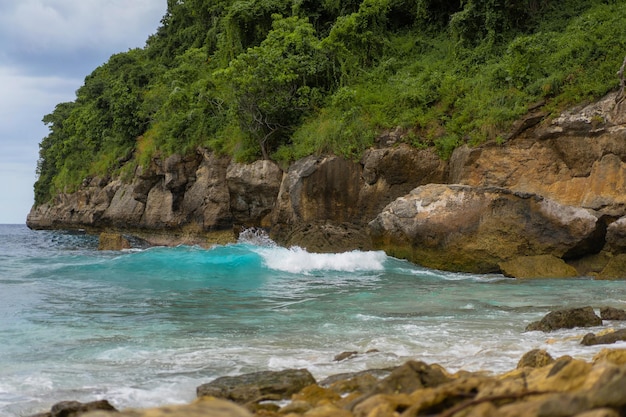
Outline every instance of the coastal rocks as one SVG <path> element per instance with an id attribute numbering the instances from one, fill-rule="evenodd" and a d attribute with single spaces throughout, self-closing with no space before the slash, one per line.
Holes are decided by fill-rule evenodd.
<path id="1" fill-rule="evenodd" d="M 283 173 L 279 166 L 269 160 L 260 160 L 251 164 L 231 163 L 227 169 L 226 178 L 230 199 L 230 208 L 236 227 L 262 227 L 269 228 L 271 224 L 269 217 L 273 209 L 281 184 Z"/>
<path id="2" fill-rule="evenodd" d="M 517 369 L 524 368 L 524 367 L 539 368 L 549 365 L 555 361 L 549 353 L 544 350 L 539 349 L 535 349 L 528 352 L 522 356 L 517 365 Z"/>
<path id="3" fill-rule="evenodd" d="M 305 369 L 274 371 L 265 371 L 237 376 L 220 377 L 213 381 L 199 386 L 196 391 L 198 397 L 203 397 L 207 396 L 226 399 L 233 401 L 240 404 L 255 403 L 266 400 L 275 400 L 288 399 L 293 394 L 301 390 L 305 387 L 317 383 L 312 375 Z"/>
<path id="4" fill-rule="evenodd" d="M 142 410 L 138 409 L 136 410 L 132 409 L 115 412 L 98 411 L 85 414 L 82 417 L 208 417 L 252 417 L 252 414 L 244 408 L 229 401 L 212 398 L 203 398 L 189 405 L 174 405 Z"/>
<path id="5" fill-rule="evenodd" d="M 594 334 L 590 333 L 584 336 L 581 342 L 582 345 L 589 346 L 603 344 L 611 344 L 615 343 L 619 341 L 626 341 L 626 329 L 621 329 L 619 330 L 613 331 L 599 335 Z"/>
<path id="6" fill-rule="evenodd" d="M 298 245 L 313 251 L 335 251 L 334 244 L 326 248 L 315 241 L 333 242 L 333 226 L 350 223 L 359 218 L 358 199 L 361 182 L 361 169 L 359 165 L 335 156 L 325 157 L 310 156 L 291 165 L 282 182 L 272 217 L 271 238 L 287 246 Z M 294 234 L 305 228 L 307 233 L 300 233 L 298 239 L 294 239 Z M 332 238 L 317 239 L 317 236 L 326 234 Z M 326 224 L 331 226 L 325 229 Z"/>
<path id="7" fill-rule="evenodd" d="M 602 325 L 602 319 L 596 315 L 592 307 L 584 307 L 580 308 L 576 308 L 553 311 L 544 316 L 540 321 L 531 323 L 526 327 L 525 331 L 539 331 L 548 332 L 560 329 L 569 329 L 577 327 L 589 327 Z"/>
<path id="8" fill-rule="evenodd" d="M 565 112 L 557 118 L 540 124 L 523 132 L 503 146 L 491 143 L 474 148 L 463 146 L 454 151 L 450 161 L 450 183 L 458 183 L 475 186 L 494 186 L 507 188 L 513 191 L 538 194 L 563 204 L 596 210 L 602 215 L 622 217 L 626 212 L 626 128 L 623 115 L 616 111 L 615 96 L 614 92 L 595 103 Z"/>
<path id="9" fill-rule="evenodd" d="M 609 280 L 626 279 L 626 254 L 619 254 L 612 257 L 608 262 L 605 268 L 598 274 L 597 279 L 605 280 Z"/>
<path id="10" fill-rule="evenodd" d="M 567 264 L 561 259 L 551 255 L 538 255 L 534 256 L 517 257 L 511 260 L 499 263 L 499 266 L 503 274 L 508 277 L 529 279 L 530 278 L 562 278 L 575 277 L 579 274 L 575 268 Z"/>
<path id="11" fill-rule="evenodd" d="M 427 267 L 446 270 L 486 273 L 500 271 L 499 264 L 515 257 L 547 254 L 559 257 L 576 256 L 582 247 L 594 246 L 597 218 L 581 208 L 565 206 L 533 194 L 517 193 L 502 188 L 455 185 L 430 184 L 413 189 L 410 194 L 397 199 L 386 207 L 369 225 L 371 239 L 375 248 L 384 250 L 390 255 L 406 259 Z"/>
<path id="12" fill-rule="evenodd" d="M 600 316 L 603 320 L 607 320 L 626 321 L 626 310 L 612 307 L 602 307 L 600 310 Z"/>
<path id="13" fill-rule="evenodd" d="M 389 370 L 370 370 L 351 375 L 339 375 L 328 378 L 329 384 L 302 384 L 290 394 L 283 393 L 274 397 L 282 400 L 246 404 L 247 409 L 233 402 L 211 396 L 201 396 L 189 405 L 165 406 L 146 410 L 92 411 L 82 415 L 87 417 L 253 417 L 406 417 L 434 415 L 441 417 L 465 416 L 480 417 L 557 417 L 561 416 L 592 417 L 617 417 L 622 415 L 626 406 L 626 359 L 623 349 L 605 349 L 598 354 L 591 363 L 565 356 L 553 360 L 545 351 L 530 351 L 520 359 L 518 368 L 502 375 L 494 375 L 481 371 L 474 372 L 462 371 L 452 374 L 435 364 L 411 361 Z M 350 383 L 360 377 L 370 381 L 362 384 Z M 242 392 L 248 391 L 249 384 L 240 386 Z M 254 379 L 251 374 L 243 380 Z"/>
<path id="14" fill-rule="evenodd" d="M 113 233 L 101 233 L 99 236 L 98 250 L 107 250 L 118 251 L 124 249 L 128 249 L 132 247 L 128 239 L 124 238 L 121 234 Z"/>
<path id="15" fill-rule="evenodd" d="M 117 410 L 106 400 L 92 401 L 94 402 L 83 403 L 76 401 L 65 401 L 54 404 L 51 408 L 50 412 L 38 414 L 30 417 L 77 417 L 85 414 L 91 411 L 98 410 L 117 412 Z"/>

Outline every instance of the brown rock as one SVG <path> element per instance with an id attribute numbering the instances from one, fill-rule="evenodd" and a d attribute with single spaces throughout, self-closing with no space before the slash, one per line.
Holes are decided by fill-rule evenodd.
<path id="1" fill-rule="evenodd" d="M 626 341 L 626 329 L 619 330 L 601 335 L 597 335 L 590 333 L 584 336 L 581 342 L 582 345 L 589 346 L 603 344 L 610 344 L 615 343 L 618 341 Z"/>
<path id="2" fill-rule="evenodd" d="M 552 357 L 547 351 L 539 349 L 535 349 L 528 352 L 522 356 L 517 365 L 517 369 L 524 368 L 524 367 L 539 368 L 546 366 L 553 363 L 555 361 Z"/>
<path id="3" fill-rule="evenodd" d="M 112 412 L 98 411 L 85 414 L 84 417 L 208 417 L 252 417 L 252 414 L 246 409 L 231 402 L 212 398 L 203 399 L 193 404 L 187 405 L 165 406 L 151 409 L 135 410 L 131 409 L 118 412 Z"/>
<path id="4" fill-rule="evenodd" d="M 605 407 L 619 409 L 626 406 L 626 395 L 623 394 L 626 392 L 626 367 L 608 367 L 600 377 L 594 386 L 589 390 L 588 397 L 591 403 L 594 408 Z"/>
<path id="5" fill-rule="evenodd" d="M 600 317 L 604 320 L 609 320 L 622 321 L 626 320 L 626 310 L 609 307 L 604 307 L 600 309 Z"/>
<path id="6" fill-rule="evenodd" d="M 117 410 L 106 400 L 92 401 L 94 402 L 83 403 L 76 401 L 65 401 L 54 404 L 49 413 L 41 414 L 42 416 L 57 417 L 76 417 L 84 415 L 90 411 L 99 410 L 111 411 L 115 412 Z"/>
<path id="7" fill-rule="evenodd" d="M 579 308 L 567 309 L 550 312 L 539 321 L 530 324 L 526 327 L 526 331 L 539 331 L 548 332 L 560 329 L 569 329 L 577 327 L 589 327 L 602 325 L 602 319 L 596 315 L 592 307 L 583 307 Z"/>
<path id="8" fill-rule="evenodd" d="M 577 414 L 576 417 L 620 417 L 620 413 L 615 410 L 610 408 L 598 408 L 600 409 L 596 409 L 581 413 Z"/>
<path id="9" fill-rule="evenodd" d="M 269 371 L 265 371 L 235 376 L 220 377 L 209 383 L 201 385 L 197 388 L 197 397 L 209 396 L 227 399 L 242 404 L 270 399 L 275 400 L 286 399 L 303 388 L 316 382 L 312 375 L 305 369 L 297 369 L 299 370 Z"/>
<path id="10" fill-rule="evenodd" d="M 606 362 L 611 363 L 617 365 L 626 365 L 626 349 L 603 349 L 593 357 L 593 363 Z"/>
<path id="11" fill-rule="evenodd" d="M 356 351 L 346 351 L 336 355 L 333 360 L 336 361 L 341 361 L 352 358 L 358 355 L 358 352 Z"/>
<path id="12" fill-rule="evenodd" d="M 236 224 L 246 227 L 271 227 L 269 216 L 275 204 L 282 180 L 283 172 L 276 164 L 268 160 L 261 160 L 250 164 L 232 163 L 228 166 L 226 177 L 230 198 L 230 207 L 232 215 Z"/>
<path id="13" fill-rule="evenodd" d="M 519 257 L 498 264 L 503 274 L 508 277 L 528 279 L 531 278 L 566 278 L 578 276 L 577 270 L 573 267 L 567 264 L 561 259 L 551 255 L 538 255 Z"/>
<path id="14" fill-rule="evenodd" d="M 515 193 L 505 189 L 431 184 L 416 188 L 408 195 L 397 199 L 386 207 L 369 225 L 372 242 L 376 248 L 385 250 L 390 255 L 407 259 L 422 265 L 438 269 L 484 273 L 500 271 L 499 263 L 515 257 L 549 254 L 559 257 L 575 253 L 591 239 L 595 238 L 597 219 L 585 210 L 561 205 L 536 195 Z"/>
<path id="15" fill-rule="evenodd" d="M 611 280 L 626 279 L 626 254 L 618 254 L 610 259 L 607 265 L 598 275 L 595 279 L 607 280 Z"/>
<path id="16" fill-rule="evenodd" d="M 128 249 L 132 247 L 128 239 L 117 233 L 105 233 L 107 232 L 99 234 L 99 239 L 98 250 L 118 251 L 124 249 Z"/>

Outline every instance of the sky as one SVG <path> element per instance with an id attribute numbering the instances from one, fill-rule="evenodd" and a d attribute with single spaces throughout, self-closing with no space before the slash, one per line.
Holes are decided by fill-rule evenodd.
<path id="1" fill-rule="evenodd" d="M 167 0 L 0 0 L 0 224 L 24 224 L 34 200 L 33 185 L 36 180 L 36 168 L 40 142 L 49 132 L 41 120 L 47 114 L 51 113 L 57 104 L 75 100 L 75 92 L 94 69 L 106 62 L 111 55 L 144 45 L 147 38 L 156 31 L 167 8 Z"/>

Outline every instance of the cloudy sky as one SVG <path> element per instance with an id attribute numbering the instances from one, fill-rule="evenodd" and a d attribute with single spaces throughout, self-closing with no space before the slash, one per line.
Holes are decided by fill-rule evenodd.
<path id="1" fill-rule="evenodd" d="M 167 0 L 0 0 L 0 224 L 23 224 L 33 202 L 33 187 L 38 156 L 38 144 L 48 131 L 40 119 L 53 110 L 56 104 L 74 100 L 76 90 L 83 84 L 84 78 L 113 54 L 137 47 L 143 47 L 148 36 L 156 31 L 167 8 Z"/>

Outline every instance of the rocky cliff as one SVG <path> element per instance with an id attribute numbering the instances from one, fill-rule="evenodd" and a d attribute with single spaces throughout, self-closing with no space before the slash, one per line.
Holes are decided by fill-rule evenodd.
<path id="1" fill-rule="evenodd" d="M 334 156 L 310 156 L 292 164 L 286 171 L 268 160 L 243 165 L 201 149 L 189 156 L 174 155 L 164 160 L 153 160 L 148 168 L 138 168 L 130 181 L 114 178 L 88 178 L 77 192 L 58 195 L 53 202 L 32 208 L 26 223 L 33 229 L 85 229 L 91 232 L 112 231 L 139 236 L 154 244 L 205 243 L 232 241 L 242 228 L 263 227 L 278 244 L 303 246 L 312 251 L 336 251 L 378 248 L 429 267 L 474 272 L 502 272 L 504 263 L 527 257 L 549 255 L 559 263 L 565 261 L 575 266 L 580 274 L 599 273 L 610 263 L 615 271 L 626 270 L 620 267 L 626 244 L 626 102 L 614 93 L 597 102 L 571 110 L 551 120 L 538 110 L 519 122 L 504 144 L 491 143 L 472 148 L 466 146 L 456 149 L 449 161 L 441 161 L 432 150 L 416 149 L 403 143 L 401 132 L 389 133 L 357 163 Z"/>

